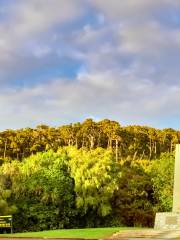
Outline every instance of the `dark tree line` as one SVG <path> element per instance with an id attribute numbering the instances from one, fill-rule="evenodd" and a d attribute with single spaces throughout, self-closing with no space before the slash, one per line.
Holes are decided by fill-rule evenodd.
<path id="1" fill-rule="evenodd" d="M 4 215 L 13 214 L 13 221 L 14 231 L 34 231 L 63 228 L 103 227 L 108 226 L 153 226 L 155 213 L 159 211 L 171 211 L 172 206 L 173 174 L 174 156 L 168 153 L 162 155 L 159 159 L 153 160 L 137 160 L 133 161 L 125 160 L 118 163 L 112 151 L 101 148 L 97 148 L 90 151 L 86 149 L 78 149 L 75 147 L 60 147 L 57 152 L 50 151 L 38 153 L 20 161 L 4 162 L 0 168 L 0 215 Z"/>
<path id="2" fill-rule="evenodd" d="M 96 122 L 91 119 L 87 119 L 82 123 L 77 123 L 61 126 L 56 128 L 43 125 L 38 126 L 34 129 L 30 128 L 15 130 L 6 130 L 0 133 L 0 158 L 2 162 L 9 159 L 16 159 L 20 160 L 40 152 L 46 151 L 51 149 L 56 152 L 59 147 L 68 146 L 75 146 L 78 148 L 95 149 L 99 147 L 106 149 L 112 149 L 116 156 L 116 160 L 125 159 L 129 159 L 133 160 L 140 159 L 151 159 L 158 158 L 162 153 L 167 152 L 171 153 L 174 150 L 175 144 L 180 143 L 180 131 L 175 130 L 170 128 L 161 130 L 145 126 L 122 126 L 117 122 L 106 119 L 98 122 Z"/>
<path id="3" fill-rule="evenodd" d="M 44 125 L 40 125 L 33 129 L 29 128 L 14 130 L 7 130 L 0 133 L 0 215 L 13 214 L 14 231 L 35 231 L 48 229 L 108 226 L 153 226 L 154 216 L 157 211 L 170 211 L 172 207 L 172 197 L 174 154 L 175 144 L 180 143 L 180 132 L 173 129 L 157 129 L 145 126 L 121 126 L 118 122 L 105 119 L 97 122 L 87 118 L 83 123 L 76 123 L 62 126 L 55 128 Z"/>

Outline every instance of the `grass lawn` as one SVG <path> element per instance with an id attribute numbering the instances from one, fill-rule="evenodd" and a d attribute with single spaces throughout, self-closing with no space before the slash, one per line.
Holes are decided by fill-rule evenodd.
<path id="1" fill-rule="evenodd" d="M 96 228 L 78 229 L 71 229 L 53 230 L 38 232 L 17 233 L 12 235 L 6 234 L 0 235 L 0 237 L 6 236 L 25 237 L 35 237 L 54 238 L 52 237 L 59 238 L 81 238 L 98 239 L 106 237 L 111 235 L 114 233 L 124 230 L 133 229 L 138 229 L 136 228 L 119 227 L 115 227 L 113 228 Z"/>

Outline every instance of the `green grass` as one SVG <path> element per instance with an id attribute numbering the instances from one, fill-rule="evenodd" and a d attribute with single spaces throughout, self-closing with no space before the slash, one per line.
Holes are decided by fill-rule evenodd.
<path id="1" fill-rule="evenodd" d="M 98 239 L 106 237 L 111 235 L 117 232 L 124 230 L 134 229 L 136 228 L 119 227 L 115 227 L 113 228 L 96 228 L 78 229 L 52 230 L 39 232 L 35 232 L 19 233 L 14 234 L 10 235 L 8 234 L 0 235 L 0 237 L 6 236 L 23 237 L 33 237 L 56 238 L 75 238 Z"/>

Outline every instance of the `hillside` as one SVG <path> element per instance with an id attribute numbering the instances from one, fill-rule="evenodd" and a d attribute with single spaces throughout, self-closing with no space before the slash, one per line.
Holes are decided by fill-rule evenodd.
<path id="1" fill-rule="evenodd" d="M 162 130 L 144 126 L 122 126 L 117 122 L 106 119 L 95 123 L 92 119 L 87 119 L 82 123 L 76 123 L 65 125 L 55 128 L 44 125 L 37 126 L 35 129 L 28 128 L 17 130 L 7 130 L 0 133 L 0 160 L 14 159 L 18 159 L 20 160 L 38 152 L 49 150 L 57 151 L 58 147 L 69 146 L 75 146 L 78 148 L 84 147 L 88 149 L 94 149 L 98 147 L 101 147 L 105 149 L 110 148 L 114 150 L 117 159 L 148 159 L 158 158 L 163 152 L 173 152 L 175 145 L 180 142 L 180 132 L 173 129 L 166 129 Z"/>

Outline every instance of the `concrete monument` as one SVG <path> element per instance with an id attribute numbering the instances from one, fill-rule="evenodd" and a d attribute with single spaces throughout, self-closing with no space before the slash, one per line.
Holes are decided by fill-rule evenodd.
<path id="1" fill-rule="evenodd" d="M 172 212 L 156 213 L 155 224 L 155 229 L 180 229 L 180 144 L 177 144 L 176 147 L 175 162 L 174 175 L 174 179 L 173 198 L 173 207 Z"/>

